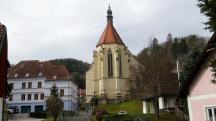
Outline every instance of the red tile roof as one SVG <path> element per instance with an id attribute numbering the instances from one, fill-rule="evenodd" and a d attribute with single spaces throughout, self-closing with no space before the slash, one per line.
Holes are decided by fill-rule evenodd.
<path id="1" fill-rule="evenodd" d="M 30 60 L 28 61 L 22 61 L 13 67 L 9 69 L 8 78 L 34 78 L 45 77 L 47 81 L 48 80 L 70 80 L 71 78 L 71 77 L 68 71 L 64 65 L 54 65 L 52 64 L 48 61 L 40 62 L 37 60 Z"/>
<path id="2" fill-rule="evenodd" d="M 101 36 L 99 41 L 96 47 L 97 47 L 103 44 L 114 44 L 112 43 L 124 45 L 123 41 L 122 40 L 116 30 L 113 25 L 112 18 L 113 20 L 112 14 L 112 10 L 111 12 L 110 6 L 107 12 L 108 16 L 107 14 L 107 25 L 102 35 Z"/>
<path id="3" fill-rule="evenodd" d="M 99 42 L 98 42 L 97 46 L 99 46 L 103 44 L 112 44 L 114 43 L 124 45 L 124 44 L 117 32 L 111 22 L 108 22 L 108 23 L 103 33 L 100 38 Z"/>

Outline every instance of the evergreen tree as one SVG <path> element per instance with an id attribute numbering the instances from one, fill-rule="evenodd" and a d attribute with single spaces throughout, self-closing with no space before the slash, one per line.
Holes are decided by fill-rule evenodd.
<path id="1" fill-rule="evenodd" d="M 179 49 L 178 45 L 179 47 L 178 43 L 178 39 L 176 38 L 174 38 L 174 41 L 172 45 L 171 46 L 171 53 L 174 58 L 177 59 L 179 55 Z"/>
<path id="2" fill-rule="evenodd" d="M 167 40 L 168 42 L 173 40 L 173 37 L 171 33 L 168 33 L 167 38 Z"/>
<path id="3" fill-rule="evenodd" d="M 178 51 L 179 49 L 179 54 L 180 56 L 184 55 L 188 53 L 188 47 L 186 43 L 186 39 L 184 38 L 182 38 L 180 43 L 179 47 Z"/>
<path id="4" fill-rule="evenodd" d="M 54 84 L 52 88 L 51 89 L 51 97 L 50 95 L 46 101 L 47 113 L 48 111 L 49 115 L 53 117 L 54 119 L 54 121 L 57 121 L 57 119 L 63 110 L 63 108 L 64 104 L 62 100 L 59 96 L 58 93 L 58 89 L 55 84 Z"/>
<path id="5" fill-rule="evenodd" d="M 193 69 L 199 58 L 201 54 L 201 49 L 198 47 L 197 47 L 193 49 L 187 56 L 184 61 L 183 70 L 181 73 L 180 80 L 181 85 L 186 81 L 191 73 L 191 72 Z"/>
<path id="6" fill-rule="evenodd" d="M 51 96 L 58 97 L 58 89 L 56 85 L 54 84 L 51 89 Z"/>
<path id="7" fill-rule="evenodd" d="M 209 20 L 205 23 L 206 25 L 205 29 L 209 29 L 210 31 L 214 31 L 215 33 L 216 29 L 216 0 L 198 0 L 199 4 L 198 2 L 198 6 L 199 6 L 201 10 L 200 9 L 201 13 L 202 13 L 207 16 Z"/>

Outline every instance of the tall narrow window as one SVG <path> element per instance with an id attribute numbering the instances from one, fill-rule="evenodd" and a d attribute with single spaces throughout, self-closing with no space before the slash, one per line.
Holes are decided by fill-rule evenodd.
<path id="1" fill-rule="evenodd" d="M 38 82 L 38 88 L 41 88 L 42 87 L 42 83 L 40 82 Z"/>
<path id="2" fill-rule="evenodd" d="M 27 97 L 28 100 L 31 100 L 31 94 L 28 94 Z"/>
<path id="3" fill-rule="evenodd" d="M 40 99 L 43 100 L 44 100 L 44 94 L 42 92 Z"/>
<path id="4" fill-rule="evenodd" d="M 22 94 L 21 96 L 21 100 L 25 100 L 25 94 Z"/>
<path id="5" fill-rule="evenodd" d="M 14 88 L 14 83 L 10 83 L 11 90 L 12 89 Z"/>
<path id="6" fill-rule="evenodd" d="M 26 87 L 26 83 L 24 81 L 22 84 L 22 89 L 25 89 Z"/>
<path id="7" fill-rule="evenodd" d="M 32 82 L 28 82 L 28 87 L 29 89 L 32 88 Z"/>
<path id="8" fill-rule="evenodd" d="M 38 100 L 38 94 L 34 94 L 34 99 L 37 100 Z"/>
<path id="9" fill-rule="evenodd" d="M 119 77 L 122 77 L 122 60 L 121 53 L 120 51 L 118 55 L 119 61 Z"/>
<path id="10" fill-rule="evenodd" d="M 108 56 L 108 76 L 111 77 L 113 76 L 113 67 L 112 58 L 112 54 L 110 50 L 109 49 Z"/>

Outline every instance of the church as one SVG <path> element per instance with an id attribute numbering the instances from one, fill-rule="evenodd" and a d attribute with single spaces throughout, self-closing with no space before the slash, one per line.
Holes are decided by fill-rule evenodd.
<path id="1" fill-rule="evenodd" d="M 118 33 L 114 27 L 113 23 L 113 19 L 112 12 L 110 6 L 109 7 L 107 11 L 107 25 L 100 38 L 93 53 L 93 62 L 89 69 L 86 73 L 86 103 L 90 103 L 90 102 L 93 98 L 97 98 L 99 101 L 99 103 L 117 103 L 125 101 L 130 99 L 130 67 L 133 66 L 138 66 L 139 64 L 132 53 L 128 50 L 128 48 L 124 43 Z"/>

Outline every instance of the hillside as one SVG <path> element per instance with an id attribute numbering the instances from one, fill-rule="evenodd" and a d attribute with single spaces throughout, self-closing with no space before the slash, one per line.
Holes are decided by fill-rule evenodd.
<path id="1" fill-rule="evenodd" d="M 71 58 L 68 58 L 64 59 L 60 59 L 50 60 L 50 62 L 57 65 L 57 64 L 60 65 L 65 65 L 69 72 L 73 77 L 75 81 L 79 87 L 80 88 L 85 88 L 85 72 L 89 69 L 89 65 L 91 64 L 89 64 L 86 62 L 85 62 Z"/>

